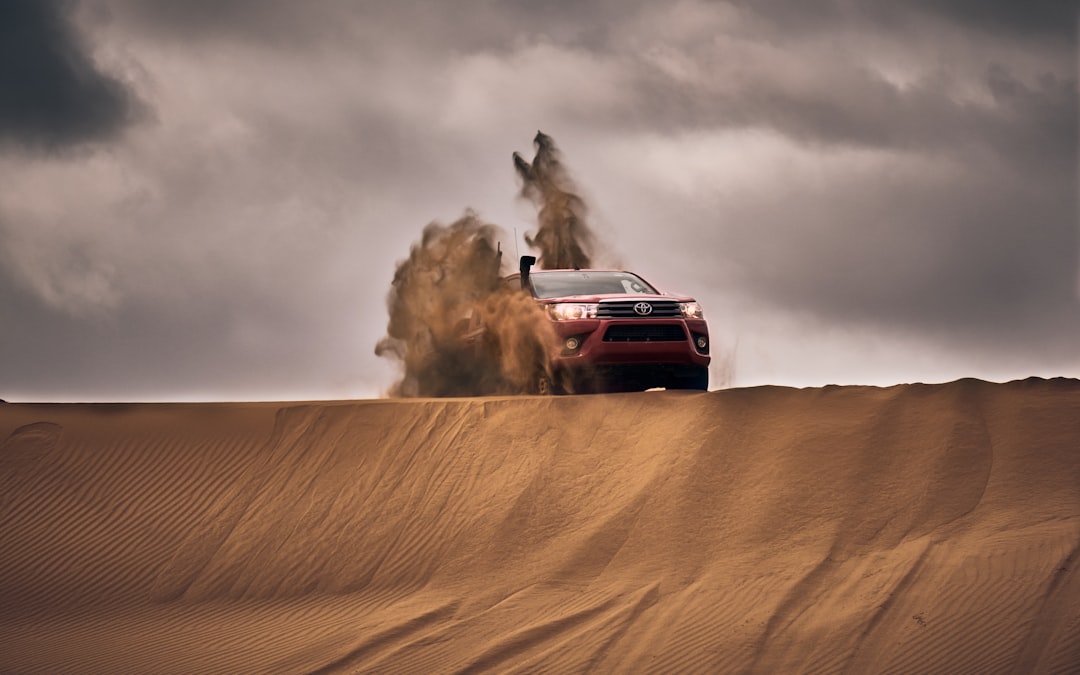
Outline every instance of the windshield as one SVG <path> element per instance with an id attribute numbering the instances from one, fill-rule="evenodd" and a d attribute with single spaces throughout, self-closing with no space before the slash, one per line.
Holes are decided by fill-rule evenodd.
<path id="1" fill-rule="evenodd" d="M 645 294 L 654 295 L 659 293 L 638 276 L 627 272 L 568 271 L 536 272 L 529 276 L 536 296 L 542 299 L 583 295 L 626 294 Z"/>

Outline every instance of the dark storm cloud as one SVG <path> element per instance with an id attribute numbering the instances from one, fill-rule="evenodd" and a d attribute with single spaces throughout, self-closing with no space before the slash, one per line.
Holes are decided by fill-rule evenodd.
<path id="1" fill-rule="evenodd" d="M 81 37 L 71 21 L 71 3 L 55 0 L 8 0 L 0 3 L 0 142 L 30 148 L 54 149 L 86 141 L 105 139 L 113 136 L 134 118 L 136 107 L 133 97 L 121 82 L 98 69 Z"/>
<path id="2" fill-rule="evenodd" d="M 1074 0 L 1027 0 L 1023 2 L 1008 0 L 912 0 L 911 5 L 929 13 L 939 14 L 959 25 L 972 26 L 1000 35 L 1029 36 L 1035 38 L 1053 37 L 1066 40 L 1075 40 L 1078 8 Z"/>
<path id="3" fill-rule="evenodd" d="M 940 72 L 902 88 L 858 65 L 839 65 L 810 89 L 795 88 L 764 79 L 730 91 L 702 93 L 696 83 L 680 83 L 652 74 L 644 74 L 633 92 L 634 102 L 620 115 L 629 127 L 663 126 L 686 129 L 715 127 L 770 129 L 805 143 L 937 152 L 944 148 L 989 151 L 1034 165 L 1046 162 L 1046 168 L 1059 170 L 1072 164 L 1076 134 L 1076 78 L 1066 71 L 1060 74 L 1047 72 L 1034 83 L 1021 82 L 1005 65 L 994 63 L 986 65 L 981 84 L 994 99 L 990 105 L 956 99 L 957 78 Z"/>
<path id="4" fill-rule="evenodd" d="M 991 3 L 984 13 L 974 11 L 966 22 L 960 12 L 970 3 L 913 3 L 737 3 L 741 8 L 734 22 L 670 43 L 635 33 L 636 59 L 620 83 L 627 103 L 604 112 L 604 121 L 630 130 L 743 128 L 770 129 L 803 143 L 882 148 L 935 153 L 959 150 L 994 153 L 1037 170 L 1065 171 L 1072 163 L 1076 145 L 1077 83 L 1075 60 L 1075 12 L 1068 3 L 1042 2 L 1025 15 L 1026 4 Z M 663 57 L 692 64 L 690 73 L 672 74 Z M 1070 40 L 1048 43 L 1037 36 L 1066 34 Z M 884 67 L 897 60 L 902 55 L 899 77 Z M 1013 27 L 1008 20 L 1014 15 L 1028 17 Z M 1028 41 L 1014 50 L 1011 39 Z M 1013 63 L 1020 51 L 1027 63 Z M 685 9 L 675 5 L 671 16 Z M 964 55 L 954 63 L 950 55 Z"/>
<path id="5" fill-rule="evenodd" d="M 1000 147 L 1004 153 L 1029 166 L 1040 164 L 1052 170 L 1071 172 L 1075 171 L 1078 111 L 1076 71 L 1062 64 L 1062 75 L 1045 71 L 1034 84 L 1027 84 L 1016 78 L 1007 67 L 994 62 L 987 68 L 985 82 L 998 107 L 998 114 L 983 121 L 981 130 L 984 138 Z"/>
<path id="6" fill-rule="evenodd" d="M 556 43 L 608 51 L 628 22 L 656 5 L 645 0 L 600 0 L 589 2 L 516 0 L 434 3 L 423 0 L 395 0 L 358 3 L 341 0 L 298 3 L 287 0 L 195 0 L 173 3 L 148 3 L 137 0 L 107 0 L 108 7 L 160 36 L 187 39 L 237 37 L 274 43 L 280 46 L 364 33 L 364 26 L 374 29 L 368 35 L 392 40 L 421 38 L 412 48 L 443 45 L 465 48 L 509 46 L 526 36 L 542 35 Z M 981 31 L 1004 37 L 1041 39 L 1047 37 L 1073 39 L 1077 10 L 1072 0 L 1034 0 L 1027 2 L 968 0 L 868 0 L 856 3 L 839 0 L 813 0 L 795 3 L 784 0 L 701 0 L 705 8 L 735 8 L 753 23 L 755 33 L 770 25 L 779 29 L 783 34 L 767 36 L 797 43 L 805 32 L 834 31 L 857 27 L 900 33 L 926 27 L 925 21 L 944 21 L 963 31 Z M 667 10 L 670 14 L 684 10 L 687 3 L 676 3 Z"/>
<path id="7" fill-rule="evenodd" d="M 300 3 L 283 0 L 189 0 L 182 2 L 143 2 L 139 0 L 113 0 L 107 3 L 109 20 L 120 20 L 135 29 L 161 39 L 200 43 L 209 41 L 242 40 L 261 42 L 276 48 L 287 48 L 316 42 L 327 38 L 342 37 L 346 24 L 337 20 L 351 13 L 341 11 L 340 3 Z"/>
<path id="8" fill-rule="evenodd" d="M 646 2 L 561 3 L 501 2 L 443 3 L 405 2 L 365 3 L 361 12 L 354 4 L 336 1 L 314 3 L 244 0 L 150 3 L 122 0 L 111 4 L 118 17 L 168 40 L 244 40 L 270 49 L 293 48 L 330 51 L 346 47 L 373 54 L 423 54 L 450 61 L 472 53 L 491 53 L 505 58 L 536 38 L 589 59 L 613 62 L 623 101 L 604 110 L 581 109 L 575 123 L 634 131 L 657 129 L 770 128 L 805 142 L 925 150 L 962 144 L 1030 156 L 1034 150 L 1053 152 L 1058 165 L 1073 152 L 1066 136 L 1075 128 L 1076 69 L 1060 62 L 1074 51 L 1032 43 L 1032 51 L 1050 53 L 1057 66 L 1026 82 L 1006 63 L 987 62 L 973 75 L 946 61 L 901 86 L 866 64 L 883 43 L 910 49 L 928 48 L 961 30 L 973 33 L 972 44 L 980 49 L 1000 39 L 1073 34 L 1076 14 L 1067 1 L 1039 0 L 1034 3 L 976 3 L 969 0 L 848 3 L 837 0 L 797 3 L 775 1 L 678 3 L 660 15 Z M 724 28 L 743 43 L 717 47 L 718 31 L 681 29 L 689 35 L 652 34 L 650 22 L 684 15 L 691 26 L 699 14 L 734 12 L 738 23 Z M 681 79 L 650 62 L 650 52 L 657 47 L 672 46 L 706 72 L 698 77 Z M 993 105 L 978 105 L 957 93 L 974 75 L 995 97 Z M 754 49 L 763 44 L 791 61 L 754 63 Z M 846 33 L 869 35 L 858 45 L 847 46 L 831 36 Z M 745 72 L 732 71 L 729 64 L 745 62 Z M 816 41 L 830 46 L 807 54 Z"/>
<path id="9" fill-rule="evenodd" d="M 905 32 L 917 26 L 920 18 L 943 19 L 962 31 L 980 31 L 998 36 L 1039 39 L 1048 37 L 1071 40 L 1075 34 L 1077 11 L 1075 0 L 1032 0 L 1025 2 L 1005 0 L 864 0 L 854 3 L 843 0 L 810 0 L 802 2 L 788 2 L 784 0 L 732 0 L 732 4 L 774 23 L 787 31 L 794 29 L 828 30 L 833 31 L 858 23 L 876 25 L 889 30 Z"/>
<path id="10" fill-rule="evenodd" d="M 188 40 L 241 39 L 280 47 L 315 45 L 328 39 L 357 40 L 375 43 L 408 41 L 411 51 L 451 45 L 456 49 L 505 48 L 526 34 L 541 33 L 563 44 L 601 44 L 610 30 L 612 15 L 632 9 L 637 3 L 624 0 L 605 0 L 591 3 L 475 0 L 456 3 L 438 3 L 425 0 L 389 0 L 359 3 L 348 0 L 323 0 L 301 3 L 290 0 L 192 0 L 185 2 L 146 3 L 139 0 L 109 0 L 108 4 L 117 15 L 161 37 Z"/>

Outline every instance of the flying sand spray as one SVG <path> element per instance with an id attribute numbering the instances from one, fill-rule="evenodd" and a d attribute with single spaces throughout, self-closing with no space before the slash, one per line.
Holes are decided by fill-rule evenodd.
<path id="1" fill-rule="evenodd" d="M 375 353 L 399 361 L 403 373 L 388 393 L 393 396 L 459 396 L 528 393 L 542 376 L 551 374 L 551 356 L 556 340 L 550 322 L 528 294 L 501 283 L 504 270 L 497 226 L 485 222 L 470 209 L 448 226 L 435 221 L 424 228 L 420 240 L 411 247 L 409 257 L 398 264 L 387 300 L 389 316 L 386 335 L 376 344 Z M 538 227 L 535 235 L 525 234 L 526 244 L 538 250 L 541 268 L 590 267 L 594 237 L 587 225 L 585 203 L 576 193 L 552 138 L 538 131 L 534 141 L 536 153 L 531 164 L 514 152 L 513 163 L 523 183 L 520 196 L 533 202 L 538 208 Z M 519 254 L 515 229 L 515 253 Z"/>

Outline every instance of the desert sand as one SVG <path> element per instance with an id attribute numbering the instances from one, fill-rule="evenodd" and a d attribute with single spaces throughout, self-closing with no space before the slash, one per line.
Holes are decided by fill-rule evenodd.
<path id="1" fill-rule="evenodd" d="M 310 672 L 442 673 L 447 672 L 1080 673 L 1080 381 L 1031 379 L 1001 385 L 968 379 L 946 384 L 801 389 L 762 387 L 701 393 L 651 392 L 618 395 L 258 404 L 0 404 L 0 671 L 7 673 Z"/>

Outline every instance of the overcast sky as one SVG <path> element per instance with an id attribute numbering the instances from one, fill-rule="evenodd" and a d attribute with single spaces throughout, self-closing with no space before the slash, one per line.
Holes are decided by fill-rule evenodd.
<path id="1" fill-rule="evenodd" d="M 714 337 L 713 386 L 861 384 L 944 381 L 967 376 L 999 381 L 1035 375 L 1080 377 L 1080 286 L 1077 217 L 1077 14 L 1070 0 L 969 0 L 565 2 L 473 0 L 462 2 L 127 1 L 57 2 L 8 0 L 0 8 L 0 398 L 15 401 L 336 399 L 378 397 L 394 381 L 395 369 L 372 351 L 386 328 L 386 297 L 394 268 L 429 221 L 452 222 L 470 207 L 506 232 L 505 250 L 534 225 L 534 208 L 518 199 L 511 152 L 531 157 L 538 128 L 553 136 L 582 191 L 605 248 L 601 262 L 637 271 L 664 289 L 695 295 L 704 306 Z"/>

